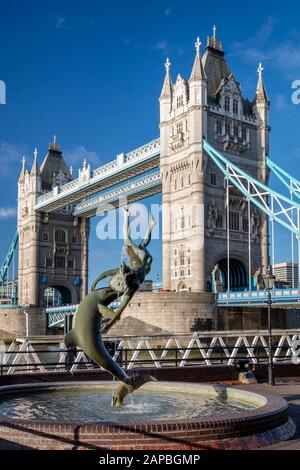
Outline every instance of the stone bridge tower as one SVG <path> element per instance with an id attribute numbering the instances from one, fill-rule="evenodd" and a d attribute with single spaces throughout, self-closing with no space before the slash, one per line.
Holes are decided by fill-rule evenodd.
<path id="1" fill-rule="evenodd" d="M 227 218 L 229 223 L 230 243 L 230 289 L 247 289 L 249 282 L 249 259 L 248 255 L 249 223 L 251 234 L 251 279 L 259 267 L 264 271 L 268 264 L 269 237 L 267 220 L 252 205 L 250 221 L 247 212 L 247 203 L 241 194 L 233 188 L 229 188 L 229 218 L 227 217 L 226 194 L 224 176 L 205 153 L 202 146 L 203 136 L 230 160 L 261 181 L 268 183 L 268 174 L 265 163 L 269 150 L 269 102 L 263 82 L 261 65 L 258 71 L 259 77 L 254 101 L 243 98 L 240 83 L 236 81 L 226 60 L 222 45 L 217 39 L 215 26 L 213 36 L 208 38 L 204 57 L 200 56 L 200 39 L 195 43 L 196 55 L 189 80 L 178 75 L 175 84 L 171 81 L 169 59 L 165 64 L 166 74 L 160 98 L 160 128 L 163 228 L 163 288 L 176 291 L 197 292 L 211 291 L 215 285 L 212 274 L 217 268 L 221 290 L 227 289 Z"/>
<path id="2" fill-rule="evenodd" d="M 38 196 L 71 180 L 72 176 L 64 160 L 61 149 L 55 140 L 49 146 L 47 154 L 40 167 L 37 158 L 37 151 L 34 152 L 34 161 L 30 173 L 25 166 L 25 159 L 23 159 L 23 165 L 18 183 L 18 215 L 19 249 L 18 301 L 20 305 L 26 305 L 37 307 L 44 307 L 61 302 L 65 304 L 78 303 L 86 293 L 88 278 L 88 249 L 89 221 L 85 219 L 77 219 L 72 216 L 72 206 L 49 214 L 37 213 L 34 208 Z"/>

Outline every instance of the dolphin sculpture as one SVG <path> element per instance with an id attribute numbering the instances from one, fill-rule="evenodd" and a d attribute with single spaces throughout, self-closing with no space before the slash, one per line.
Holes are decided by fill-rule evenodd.
<path id="1" fill-rule="evenodd" d="M 113 405 L 117 407 L 121 405 L 125 396 L 132 392 L 147 382 L 155 379 L 148 374 L 129 376 L 113 359 L 108 353 L 105 347 L 102 336 L 119 320 L 122 313 L 140 286 L 151 269 L 152 257 L 147 249 L 155 222 L 151 214 L 148 227 L 143 241 L 138 245 L 131 240 L 129 229 L 129 212 L 125 208 L 123 230 L 124 246 L 130 260 L 129 267 L 124 263 L 118 268 L 103 272 L 94 282 L 91 287 L 91 292 L 83 299 L 78 308 L 74 327 L 65 337 L 65 344 L 71 354 L 77 347 L 83 350 L 87 356 L 123 383 L 119 388 L 113 400 Z M 96 288 L 99 282 L 109 276 L 111 277 L 108 287 Z M 120 306 L 114 311 L 108 306 L 122 295 Z"/>

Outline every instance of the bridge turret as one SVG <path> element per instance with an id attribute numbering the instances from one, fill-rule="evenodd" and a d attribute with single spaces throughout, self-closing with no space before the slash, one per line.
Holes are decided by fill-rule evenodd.
<path id="1" fill-rule="evenodd" d="M 30 304 L 33 305 L 38 305 L 38 287 L 37 272 L 39 259 L 38 246 L 38 237 L 41 215 L 35 212 L 33 208 L 36 202 L 36 199 L 41 190 L 41 178 L 40 171 L 37 159 L 37 148 L 34 151 L 34 160 L 30 174 L 25 168 L 25 158 L 23 158 L 23 165 L 18 186 L 18 219 L 19 247 L 18 300 L 20 305 Z"/>
<path id="2" fill-rule="evenodd" d="M 226 59 L 222 44 L 217 38 L 215 25 L 212 36 L 208 37 L 206 48 L 202 58 L 200 52 L 200 38 L 195 43 L 196 53 L 189 81 L 179 75 L 168 96 L 168 112 L 163 113 L 161 105 L 160 139 L 161 148 L 160 157 L 162 182 L 163 244 L 163 283 L 165 288 L 178 291 L 204 291 L 211 288 L 211 274 L 217 265 L 223 266 L 222 277 L 222 288 L 244 288 L 250 284 L 250 278 L 258 267 L 265 268 L 268 264 L 268 236 L 267 225 L 261 216 L 256 216 L 254 207 L 247 208 L 241 195 L 230 194 L 229 207 L 229 217 L 224 205 L 226 194 L 224 187 L 224 178 L 217 167 L 205 157 L 203 146 L 203 136 L 216 149 L 225 153 L 229 160 L 235 158 L 246 172 L 259 179 L 266 177 L 265 162 L 268 149 L 269 129 L 269 102 L 262 78 L 262 68 L 259 69 L 259 78 L 255 102 L 251 101 L 243 96 L 240 83 L 236 80 Z M 228 264 L 223 261 L 227 257 L 226 244 L 228 231 L 230 238 L 230 256 L 243 271 L 243 279 L 227 273 Z M 251 262 L 246 254 L 249 248 L 249 228 L 250 226 Z M 227 283 L 230 275 L 233 279 L 228 287 Z"/>
<path id="3" fill-rule="evenodd" d="M 68 167 L 63 157 L 62 151 L 56 140 L 56 136 L 54 136 L 52 143 L 50 143 L 48 147 L 48 151 L 41 165 L 40 169 L 42 180 L 42 189 L 48 191 L 52 190 L 53 186 L 58 186 L 72 180 L 72 176 Z"/>
<path id="4" fill-rule="evenodd" d="M 74 218 L 70 206 L 46 215 L 35 210 L 37 196 L 43 192 L 50 191 L 70 180 L 72 177 L 63 158 L 61 150 L 54 137 L 53 142 L 49 145 L 47 154 L 39 168 L 37 149 L 34 153 L 34 160 L 30 173 L 26 170 L 24 159 L 18 185 L 18 221 L 19 243 L 19 265 L 18 300 L 20 305 L 29 305 L 35 308 L 45 306 L 52 302 L 61 302 L 65 304 L 78 303 L 87 291 L 88 267 L 88 244 L 89 220 Z"/>
<path id="5" fill-rule="evenodd" d="M 193 66 L 191 74 L 189 81 L 189 97 L 190 105 L 202 105 L 207 106 L 207 78 L 203 66 L 200 53 L 201 42 L 199 36 L 195 44 L 196 51 L 196 55 Z"/>
<path id="6" fill-rule="evenodd" d="M 164 81 L 162 89 L 159 100 L 160 102 L 160 120 L 161 122 L 167 120 L 169 116 L 169 114 L 171 110 L 173 90 L 173 86 L 170 74 L 170 68 L 171 64 L 169 60 L 169 58 L 166 59 L 165 66 L 166 72 Z"/>
<path id="7" fill-rule="evenodd" d="M 263 77 L 263 73 L 264 69 L 260 63 L 257 71 L 258 73 L 258 81 L 257 85 L 256 92 L 253 104 L 253 111 L 260 125 L 258 131 L 258 146 L 261 150 L 264 160 L 269 153 L 269 136 L 270 128 L 269 117 L 270 101 L 267 94 L 264 83 Z M 265 179 L 267 179 L 268 175 L 265 175 Z"/>
<path id="8" fill-rule="evenodd" d="M 21 171 L 19 177 L 18 183 L 21 184 L 23 184 L 25 180 L 25 176 L 28 172 L 26 168 L 26 161 L 25 156 L 23 156 L 22 161 L 22 166 Z"/>
<path id="9" fill-rule="evenodd" d="M 163 280 L 164 288 L 181 291 L 205 291 L 204 268 L 204 243 L 203 218 L 199 212 L 203 211 L 204 197 L 203 164 L 202 135 L 207 133 L 207 81 L 200 55 L 200 39 L 195 43 L 196 55 L 190 79 L 186 80 L 179 73 L 171 91 L 168 86 L 167 100 L 164 92 L 161 98 L 160 144 L 161 149 L 160 158 L 162 182 L 162 202 L 163 224 L 162 232 L 163 254 Z M 168 60 L 166 64 L 167 74 L 164 86 L 168 83 Z M 162 108 L 162 103 L 168 103 L 168 108 Z"/>
<path id="10" fill-rule="evenodd" d="M 32 192 L 36 194 L 36 197 L 41 191 L 41 175 L 40 168 L 39 166 L 37 157 L 38 153 L 36 148 L 35 147 L 34 154 L 34 159 L 30 174 L 30 183 Z"/>
<path id="11" fill-rule="evenodd" d="M 269 119 L 270 101 L 267 94 L 263 78 L 263 73 L 264 69 L 261 62 L 257 70 L 258 74 L 258 79 L 255 97 L 253 103 L 253 113 L 258 121 L 257 134 L 257 142 L 258 158 L 260 162 L 259 169 L 259 179 L 268 184 L 270 172 L 266 162 L 267 157 L 269 154 L 269 147 L 270 123 Z M 263 272 L 266 273 L 267 268 L 270 263 L 269 256 L 269 222 L 267 216 L 262 216 L 261 227 L 261 238 L 262 264 Z"/>

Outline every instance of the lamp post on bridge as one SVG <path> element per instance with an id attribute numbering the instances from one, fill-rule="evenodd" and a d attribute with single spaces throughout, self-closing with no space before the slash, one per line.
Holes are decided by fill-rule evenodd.
<path id="1" fill-rule="evenodd" d="M 273 300 L 272 302 L 272 297 L 271 292 L 275 285 L 276 276 L 272 272 L 272 268 L 270 265 L 267 270 L 267 273 L 263 276 L 264 280 L 265 288 L 268 292 L 267 296 L 268 314 L 268 348 L 269 352 L 268 359 L 268 383 L 271 387 L 275 385 L 274 372 L 273 364 L 272 345 L 272 324 L 271 311 Z"/>

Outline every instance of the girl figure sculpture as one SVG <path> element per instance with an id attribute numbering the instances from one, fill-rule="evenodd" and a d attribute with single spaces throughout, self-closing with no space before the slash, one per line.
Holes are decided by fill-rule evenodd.
<path id="1" fill-rule="evenodd" d="M 119 389 L 113 401 L 114 406 L 120 406 L 125 396 L 138 388 L 145 383 L 154 379 L 149 375 L 134 375 L 130 377 L 113 359 L 108 353 L 103 342 L 102 334 L 107 332 L 120 318 L 122 313 L 150 271 L 152 262 L 152 258 L 147 249 L 151 239 L 151 233 L 155 223 L 152 215 L 143 242 L 138 245 L 131 240 L 129 230 L 129 212 L 125 209 L 123 230 L 124 246 L 129 258 L 129 267 L 124 263 L 118 268 L 104 272 L 92 283 L 91 292 L 81 301 L 76 314 L 75 326 L 65 337 L 65 345 L 70 349 L 78 347 L 84 351 L 87 356 L 118 379 L 124 383 Z M 108 287 L 96 288 L 99 282 L 108 276 L 112 276 Z M 112 310 L 108 306 L 122 295 L 122 299 L 118 309 Z"/>

